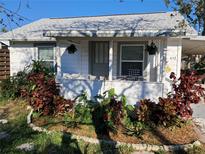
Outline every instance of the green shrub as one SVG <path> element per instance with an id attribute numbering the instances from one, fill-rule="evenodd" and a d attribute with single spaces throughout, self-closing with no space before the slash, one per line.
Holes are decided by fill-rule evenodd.
<path id="1" fill-rule="evenodd" d="M 2 98 L 9 98 L 14 99 L 21 96 L 21 91 L 26 87 L 28 89 L 30 89 L 30 85 L 31 86 L 27 79 L 27 73 L 24 69 L 24 71 L 19 72 L 15 75 L 6 79 L 1 81 L 0 84 L 0 93 Z"/>
<path id="2" fill-rule="evenodd" d="M 41 61 L 37 61 L 33 60 L 32 62 L 34 62 L 27 68 L 31 71 L 28 72 L 33 73 L 42 73 L 43 72 L 46 76 L 53 77 L 54 77 L 54 70 L 52 68 L 48 67 L 47 67 L 46 63 L 40 60 Z"/>
<path id="3" fill-rule="evenodd" d="M 88 105 L 80 103 L 79 103 L 75 106 L 74 113 L 74 118 L 76 122 L 83 124 L 91 124 L 92 122 L 92 107 L 91 109 Z"/>
<path id="4" fill-rule="evenodd" d="M 156 103 L 149 100 L 150 99 L 145 99 L 139 101 L 135 106 L 135 108 L 128 112 L 130 117 L 133 120 L 131 121 L 144 123 L 148 125 L 149 125 L 152 123 L 154 123 L 156 125 L 162 125 L 167 127 L 174 126 L 178 126 L 181 121 L 176 112 L 176 107 L 172 99 L 168 98 L 159 98 L 159 102 L 157 105 Z"/>
<path id="5" fill-rule="evenodd" d="M 145 130 L 146 126 L 143 122 L 136 121 L 132 121 L 128 116 L 124 125 L 125 127 L 124 135 L 125 134 L 130 136 L 141 137 L 141 134 L 142 136 Z"/>
<path id="6" fill-rule="evenodd" d="M 29 91 L 30 93 L 33 88 L 34 88 L 34 84 L 32 83 L 28 80 L 28 76 L 33 73 L 35 73 L 44 72 L 46 76 L 54 76 L 54 75 L 53 71 L 49 68 L 46 67 L 43 61 L 32 61 L 34 62 L 30 65 L 24 68 L 24 70 L 19 72 L 16 74 L 1 81 L 0 84 L 0 94 L 2 98 L 6 98 L 7 99 L 9 98 L 14 99 L 20 97 L 25 97 Z"/>
<path id="7" fill-rule="evenodd" d="M 19 97 L 23 97 L 26 98 L 35 111 L 42 113 L 45 115 L 52 114 L 56 114 L 61 113 L 68 112 L 73 109 L 74 103 L 75 102 L 71 100 L 67 100 L 59 96 L 59 87 L 55 80 L 55 76 L 53 71 L 52 69 L 47 67 L 44 61 L 33 61 L 33 63 L 29 66 L 24 69 L 24 71 L 20 72 L 15 75 L 4 80 L 0 83 L 1 97 L 4 98 L 9 98 L 14 99 Z"/>
<path id="8" fill-rule="evenodd" d="M 120 97 L 118 97 L 115 93 L 114 89 L 110 89 L 101 95 L 95 97 L 98 102 L 88 101 L 86 96 L 85 93 L 80 97 L 80 100 L 85 100 L 83 101 L 87 102 L 87 106 L 80 104 L 76 105 L 75 112 L 76 117 L 83 119 L 81 120 L 87 122 L 92 121 L 96 129 L 101 133 L 105 134 L 111 131 L 115 132 L 117 127 L 122 126 L 125 118 L 126 116 L 126 99 L 124 96 Z"/>

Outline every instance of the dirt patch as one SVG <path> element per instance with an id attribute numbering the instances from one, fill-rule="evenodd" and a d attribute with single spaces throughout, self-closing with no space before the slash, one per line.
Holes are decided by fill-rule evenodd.
<path id="1" fill-rule="evenodd" d="M 26 113 L 25 114 L 29 111 L 26 110 L 27 106 L 27 103 L 21 100 L 14 100 L 12 101 L 8 101 L 8 103 L 6 103 L 2 106 L 0 106 L 0 119 L 2 119 L 15 120 L 17 117 L 22 115 L 22 113 Z"/>

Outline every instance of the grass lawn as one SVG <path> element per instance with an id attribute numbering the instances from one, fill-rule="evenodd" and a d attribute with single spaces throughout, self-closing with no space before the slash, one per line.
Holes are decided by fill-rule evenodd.
<path id="1" fill-rule="evenodd" d="M 72 134 L 85 135 L 92 137 L 96 137 L 92 126 L 86 126 L 80 125 L 79 128 L 68 128 L 61 124 L 51 125 L 47 126 L 48 129 L 55 130 L 59 130 L 59 132 L 54 133 L 50 134 L 35 132 L 27 126 L 26 117 L 29 112 L 27 109 L 27 103 L 22 100 L 18 100 L 14 101 L 0 101 L 0 119 L 7 119 L 9 122 L 6 124 L 0 124 L 0 132 L 6 132 L 9 136 L 0 140 L 0 154 L 9 153 L 61 153 L 78 154 L 85 153 L 89 154 L 96 153 L 123 153 L 128 154 L 134 151 L 130 148 L 123 146 L 117 148 L 109 145 L 104 144 L 98 145 L 87 143 L 83 141 L 72 139 Z M 184 142 L 189 142 L 195 139 L 195 134 L 190 130 L 190 132 L 187 136 L 188 130 L 192 127 L 187 126 L 181 131 L 178 129 L 174 130 L 170 136 L 171 130 L 164 130 L 160 127 L 159 130 L 163 135 L 170 134 L 165 137 L 169 136 L 171 141 L 173 141 L 173 145 L 183 141 L 175 139 L 180 135 Z M 112 139 L 118 139 L 121 141 L 135 143 L 141 143 L 146 141 L 154 144 L 158 144 L 167 143 L 166 140 L 162 140 L 162 136 L 152 135 L 147 132 L 145 136 L 143 136 L 148 138 L 144 140 L 130 137 L 122 136 L 112 136 Z M 34 143 L 34 149 L 32 152 L 28 152 L 16 149 L 16 147 L 20 145 L 27 143 Z M 198 153 L 204 153 L 204 150 L 200 148 L 190 149 L 187 153 L 193 154 Z M 51 120 L 50 118 L 50 122 L 56 121 L 55 119 Z M 159 151 L 158 153 L 163 154 L 163 151 Z M 38 121 L 40 125 L 40 123 L 42 119 Z M 182 131 L 186 131 L 183 135 Z"/>
<path id="2" fill-rule="evenodd" d="M 86 143 L 82 141 L 78 141 L 74 139 L 71 139 L 71 133 L 54 133 L 50 134 L 34 132 L 32 129 L 27 126 L 26 121 L 26 117 L 29 112 L 27 109 L 27 103 L 21 100 L 14 101 L 0 101 L 0 119 L 7 119 L 10 121 L 6 124 L 0 124 L 0 132 L 5 132 L 9 134 L 8 138 L 0 139 L 0 154 L 15 153 L 71 153 L 75 154 L 86 153 L 90 154 L 91 153 L 100 153 L 104 152 L 111 153 L 116 153 L 116 151 L 120 153 L 128 153 L 132 152 L 132 149 L 125 147 L 120 147 L 117 149 L 108 145 L 97 145 Z M 16 147 L 25 143 L 34 143 L 35 150 L 31 152 L 24 152 L 16 149 Z"/>

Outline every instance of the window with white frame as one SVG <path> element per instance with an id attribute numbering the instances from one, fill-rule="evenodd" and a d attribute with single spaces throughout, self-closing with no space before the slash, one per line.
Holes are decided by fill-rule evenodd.
<path id="1" fill-rule="evenodd" d="M 120 67 L 120 71 L 122 76 L 143 76 L 144 60 L 144 45 L 128 44 L 125 44 L 121 45 L 121 56 Z"/>
<path id="2" fill-rule="evenodd" d="M 39 46 L 38 49 L 38 60 L 41 60 L 45 63 L 46 67 L 50 68 L 54 70 L 55 66 L 55 60 L 54 51 L 54 47 L 50 46 Z"/>

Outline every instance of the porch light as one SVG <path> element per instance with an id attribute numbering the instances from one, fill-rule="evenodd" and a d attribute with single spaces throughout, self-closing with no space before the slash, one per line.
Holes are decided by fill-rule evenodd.
<path id="1" fill-rule="evenodd" d="M 155 54 L 157 51 L 158 50 L 157 47 L 153 41 L 151 44 L 146 46 L 146 49 L 150 55 L 155 55 Z"/>
<path id="2" fill-rule="evenodd" d="M 69 54 L 74 54 L 77 50 L 76 46 L 73 44 L 72 44 L 65 49 L 67 50 Z"/>

